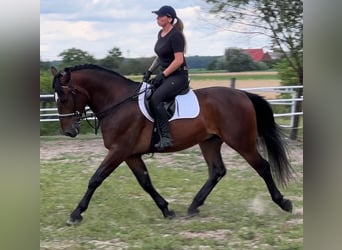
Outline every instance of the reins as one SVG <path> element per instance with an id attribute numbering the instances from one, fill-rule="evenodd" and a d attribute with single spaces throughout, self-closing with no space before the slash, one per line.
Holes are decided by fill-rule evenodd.
<path id="1" fill-rule="evenodd" d="M 95 134 L 97 134 L 98 128 L 99 130 L 101 120 L 104 118 L 120 106 L 127 102 L 131 101 L 136 100 L 139 95 L 145 92 L 146 92 L 147 89 L 145 89 L 141 91 L 139 91 L 142 85 L 142 82 L 141 82 L 133 95 L 126 98 L 118 103 L 117 103 L 106 109 L 97 113 L 94 113 L 95 116 L 95 126 L 93 127 L 90 123 L 87 118 L 87 116 L 85 116 L 85 118 L 90 126 L 95 130 Z M 98 121 L 96 121 L 97 120 L 98 118 Z"/>

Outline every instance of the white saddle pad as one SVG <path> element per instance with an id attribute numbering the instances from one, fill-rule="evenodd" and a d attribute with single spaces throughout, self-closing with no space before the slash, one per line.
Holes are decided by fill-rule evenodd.
<path id="1" fill-rule="evenodd" d="M 190 89 L 188 93 L 184 95 L 180 95 L 176 96 L 175 101 L 175 111 L 174 115 L 168 120 L 170 121 L 178 119 L 194 118 L 198 116 L 200 110 L 198 101 L 197 97 L 192 89 Z M 139 102 L 139 107 L 144 116 L 151 121 L 155 120 L 151 117 L 146 109 L 144 102 L 145 92 L 146 94 L 145 89 L 149 88 L 149 84 L 145 82 L 143 82 L 140 91 L 144 93 L 139 94 L 138 104 Z"/>

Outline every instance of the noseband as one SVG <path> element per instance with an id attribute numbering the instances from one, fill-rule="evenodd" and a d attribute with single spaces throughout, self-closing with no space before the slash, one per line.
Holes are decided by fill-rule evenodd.
<path id="1" fill-rule="evenodd" d="M 69 113 L 63 114 L 58 113 L 58 117 L 61 119 L 65 118 L 76 117 L 80 120 L 82 116 L 82 114 L 78 111 L 77 110 L 73 113 Z"/>

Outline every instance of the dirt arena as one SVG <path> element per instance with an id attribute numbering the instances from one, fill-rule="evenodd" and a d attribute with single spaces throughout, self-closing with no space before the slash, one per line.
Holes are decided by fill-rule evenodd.
<path id="1" fill-rule="evenodd" d="M 216 73 L 198 74 L 204 76 L 227 76 L 227 80 L 191 80 L 190 86 L 194 89 L 215 86 L 221 86 L 230 87 L 230 79 L 232 76 L 247 75 L 276 75 L 278 72 L 242 72 L 238 73 Z M 258 80 L 236 80 L 235 85 L 236 88 L 248 88 L 269 87 L 276 87 L 281 85 L 280 80 L 269 80 L 262 79 Z M 280 93 L 271 92 L 250 91 L 250 92 L 256 93 L 267 98 L 268 99 L 272 99 L 277 97 Z M 193 77 L 197 74 L 192 74 Z"/>
<path id="2" fill-rule="evenodd" d="M 100 135 L 82 135 L 77 138 L 70 138 L 63 136 L 57 136 L 52 140 L 41 140 L 40 145 L 40 159 L 41 163 L 56 162 L 69 164 L 75 162 L 79 163 L 80 159 L 84 159 L 82 163 L 95 169 L 101 162 L 104 158 L 108 151 L 104 146 Z M 249 168 L 248 163 L 233 150 L 225 144 L 223 144 L 221 152 L 222 152 L 222 156 L 225 163 L 229 169 L 236 168 Z M 292 164 L 299 165 L 303 165 L 302 142 L 292 141 L 288 141 L 289 147 L 289 154 Z M 176 159 L 170 154 L 155 154 L 155 158 L 159 161 L 161 165 L 166 161 L 170 162 Z M 195 152 L 198 157 L 197 161 L 203 163 L 205 162 L 198 146 L 197 145 L 187 150 L 190 152 Z M 183 154 L 187 154 L 186 150 Z"/>

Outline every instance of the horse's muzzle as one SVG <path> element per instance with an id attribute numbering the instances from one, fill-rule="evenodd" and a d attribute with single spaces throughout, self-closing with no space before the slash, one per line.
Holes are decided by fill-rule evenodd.
<path id="1" fill-rule="evenodd" d="M 80 122 L 77 122 L 75 123 L 68 129 L 64 131 L 64 135 L 67 136 L 74 138 L 75 137 L 79 134 L 80 130 Z"/>

